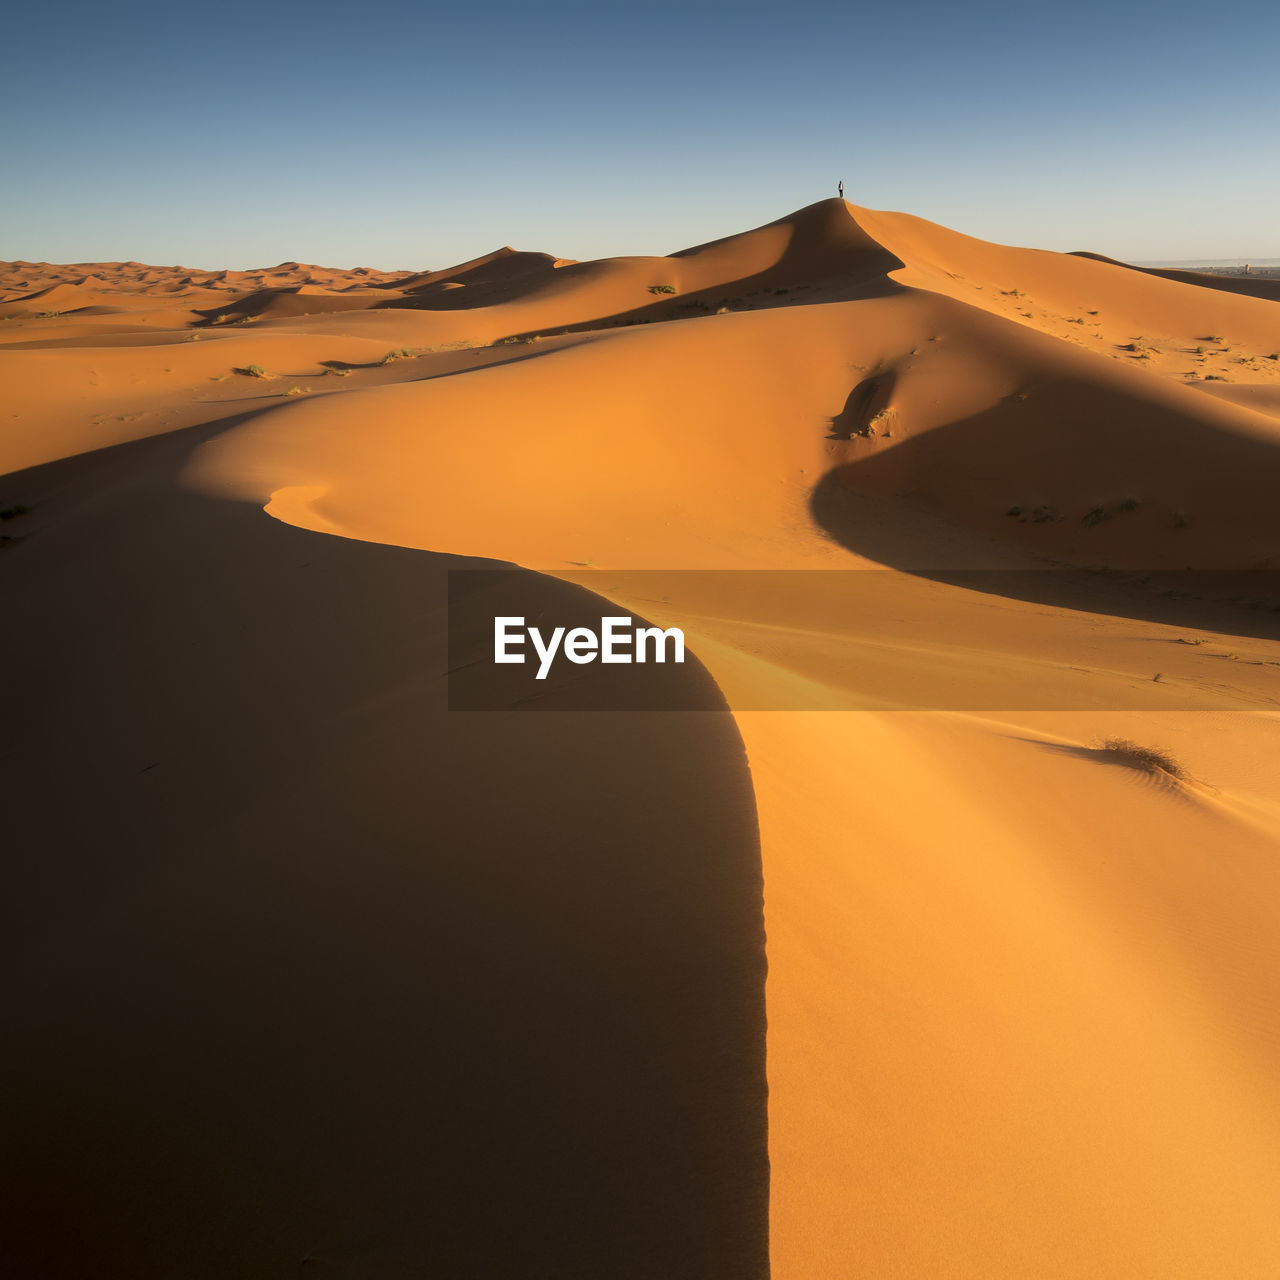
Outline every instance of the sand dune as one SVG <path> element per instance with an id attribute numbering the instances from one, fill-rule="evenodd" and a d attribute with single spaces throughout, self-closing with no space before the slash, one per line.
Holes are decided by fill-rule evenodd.
<path id="1" fill-rule="evenodd" d="M 508 245 L 497 250 L 453 267 L 432 272 L 424 272 L 409 276 L 395 282 L 395 288 L 401 292 L 415 293 L 439 284 L 449 283 L 462 285 L 489 284 L 507 282 L 529 275 L 544 275 L 562 265 L 564 261 L 547 254 L 519 252 Z"/>
<path id="2" fill-rule="evenodd" d="M 5 551 L 6 602 L 28 624 L 7 651 L 14 670 L 59 672 L 10 692 L 5 723 L 24 732 L 24 749 L 8 770 L 7 838 L 27 855 L 10 880 L 6 1001 L 4 1216 L 6 1258 L 28 1276 L 293 1274 L 305 1265 L 344 1274 L 760 1275 L 766 1235 L 763 956 L 759 846 L 741 738 L 705 671 L 686 677 L 706 715 L 556 713 L 456 721 L 443 704 L 443 573 L 461 562 L 290 530 L 248 505 L 196 499 L 173 483 L 199 434 L 159 437 L 6 478 L 33 501 L 30 539 Z M 530 574 L 530 607 L 554 607 L 572 588 Z"/>
<path id="3" fill-rule="evenodd" d="M 1102 255 L 1084 252 L 1077 255 L 1162 278 L 1206 288 L 1218 289 L 1274 301 L 1280 300 L 1280 281 L 1273 279 L 1221 275 L 1205 271 L 1182 270 L 1171 268 L 1138 267 Z"/>
<path id="4" fill-rule="evenodd" d="M 219 1275 L 325 1265 L 335 1274 L 1049 1278 L 1264 1276 L 1278 1269 L 1280 784 L 1270 763 L 1280 731 L 1280 524 L 1280 309 L 1264 295 L 1076 255 L 988 244 L 909 216 L 825 201 L 757 229 L 671 255 L 580 262 L 506 248 L 440 272 L 344 272 L 295 263 L 244 273 L 108 264 L 9 264 L 0 275 L 0 377 L 8 395 L 0 451 L 1 560 L 17 627 L 13 669 L 54 673 L 11 697 L 10 839 L 32 855 L 23 881 L 7 1095 L 19 1112 L 10 1209 L 32 1274 Z M 519 564 L 531 609 L 589 610 L 602 600 L 686 632 L 697 660 L 678 691 L 704 712 L 574 711 L 615 690 L 553 679 L 541 714 L 447 712 L 443 672 L 476 664 L 445 649 L 447 568 Z M 1098 745 L 1115 736 L 1170 750 L 1186 776 L 1137 771 Z M 73 302 L 91 294 L 117 315 L 11 300 L 23 288 Z M 175 284 L 213 301 L 176 310 Z"/>

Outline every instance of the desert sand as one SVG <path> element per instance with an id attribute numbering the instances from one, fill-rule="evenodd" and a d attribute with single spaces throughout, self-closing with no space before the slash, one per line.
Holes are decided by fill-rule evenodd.
<path id="1" fill-rule="evenodd" d="M 1280 649 L 1280 308 L 1266 286 L 980 241 L 913 217 L 826 200 L 759 228 L 670 256 L 581 261 L 506 247 L 452 269 L 199 271 L 122 262 L 0 268 L 0 568 L 8 614 L 6 832 L 18 873 L 9 887 L 5 1211 L 25 1275 L 403 1275 L 1121 1280 L 1266 1276 L 1280 1272 Z M 579 609 L 602 599 L 686 632 L 695 661 L 678 680 L 693 711 L 585 711 L 602 686 L 552 680 L 538 713 L 448 710 L 445 575 L 497 563 L 520 566 L 532 608 Z M 1166 750 L 1182 775 L 1134 767 L 1099 746 L 1112 737 Z"/>

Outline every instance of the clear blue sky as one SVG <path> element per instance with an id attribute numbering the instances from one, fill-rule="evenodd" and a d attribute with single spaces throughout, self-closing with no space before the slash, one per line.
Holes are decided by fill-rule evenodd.
<path id="1" fill-rule="evenodd" d="M 535 4 L 261 3 L 25 4 L 4 21 L 1 257 L 70 261 L 127 258 L 204 267 L 263 265 L 290 258 L 336 266 L 441 267 L 507 243 L 576 258 L 666 252 L 762 223 L 834 192 L 839 177 L 855 203 L 908 211 L 986 238 L 1058 249 L 1085 248 L 1137 260 L 1280 256 L 1280 6 L 1270 2 L 1046 3 L 754 3 Z"/>

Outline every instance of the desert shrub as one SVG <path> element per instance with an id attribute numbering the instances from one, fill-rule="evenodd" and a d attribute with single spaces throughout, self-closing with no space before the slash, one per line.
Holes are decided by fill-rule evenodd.
<path id="1" fill-rule="evenodd" d="M 284 396 L 293 396 L 306 394 L 308 389 L 296 384 L 281 393 Z"/>
<path id="2" fill-rule="evenodd" d="M 667 284 L 649 286 L 649 293 L 657 295 L 671 295 L 677 292 L 674 286 Z"/>
<path id="3" fill-rule="evenodd" d="M 1114 737 L 1106 739 L 1095 749 L 1105 754 L 1110 761 L 1141 771 L 1153 774 L 1163 774 L 1175 779 L 1186 779 L 1186 770 L 1170 752 L 1161 748 L 1144 746 L 1124 738 Z"/>
<path id="4" fill-rule="evenodd" d="M 242 376 L 252 377 L 261 379 L 269 377 L 265 369 L 260 365 L 255 363 L 243 367 L 237 368 L 233 371 Z"/>
<path id="5" fill-rule="evenodd" d="M 892 427 L 896 418 L 896 412 L 892 406 L 886 406 L 874 414 L 857 433 L 864 438 L 869 438 L 880 434 L 891 437 L 893 433 Z"/>
<path id="6" fill-rule="evenodd" d="M 415 352 L 408 348 L 401 348 L 388 351 L 379 362 L 382 365 L 386 365 L 401 359 L 412 358 Z"/>

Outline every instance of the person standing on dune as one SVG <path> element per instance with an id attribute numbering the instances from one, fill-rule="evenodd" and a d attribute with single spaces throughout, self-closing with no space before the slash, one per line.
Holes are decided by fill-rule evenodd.
<path id="1" fill-rule="evenodd" d="M 838 180 L 838 195 L 840 199 L 844 199 L 844 185 L 842 180 Z"/>

